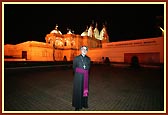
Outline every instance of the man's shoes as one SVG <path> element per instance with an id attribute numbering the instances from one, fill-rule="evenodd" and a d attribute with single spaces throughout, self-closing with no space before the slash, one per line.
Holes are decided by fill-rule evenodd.
<path id="1" fill-rule="evenodd" d="M 88 108 L 88 104 L 87 106 L 83 106 L 84 108 Z"/>
<path id="2" fill-rule="evenodd" d="M 75 108 L 75 111 L 79 111 L 79 108 Z"/>

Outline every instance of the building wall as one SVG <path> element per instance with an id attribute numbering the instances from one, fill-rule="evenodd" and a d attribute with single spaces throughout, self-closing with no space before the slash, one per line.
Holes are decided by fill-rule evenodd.
<path id="1" fill-rule="evenodd" d="M 164 63 L 164 39 L 163 37 L 153 38 L 134 40 L 124 41 L 117 42 L 105 43 L 102 44 L 102 48 L 96 46 L 100 45 L 97 41 L 87 37 L 83 37 L 77 36 L 76 35 L 77 39 L 75 39 L 76 44 L 76 48 L 72 47 L 56 48 L 55 50 L 52 45 L 53 44 L 43 43 L 44 42 L 30 41 L 26 42 L 15 45 L 5 45 L 4 54 L 6 56 L 11 56 L 20 59 L 24 58 L 23 57 L 23 51 L 27 52 L 27 56 L 26 60 L 29 61 L 63 61 L 65 55 L 67 60 L 68 61 L 72 61 L 74 57 L 80 54 L 79 46 L 85 45 L 89 47 L 88 55 L 91 59 L 92 61 L 96 62 L 100 62 L 102 61 L 102 57 L 107 58 L 105 57 L 109 57 L 110 61 L 113 62 L 121 62 L 130 63 L 133 56 L 137 56 L 138 57 L 140 62 L 143 63 Z"/>
<path id="2" fill-rule="evenodd" d="M 156 64 L 160 63 L 160 52 L 150 52 L 152 53 L 149 52 L 147 53 L 124 53 L 124 62 L 127 63 L 131 63 L 133 60 L 133 58 L 138 58 L 138 62 L 142 64 Z"/>
<path id="3" fill-rule="evenodd" d="M 7 44 L 4 46 L 4 54 L 5 56 L 9 56 L 9 57 L 14 55 L 15 49 L 16 49 L 15 45 Z"/>
<path id="4" fill-rule="evenodd" d="M 23 51 L 27 52 L 27 59 L 25 60 L 30 61 L 49 61 L 53 60 L 53 55 L 52 57 L 53 51 L 53 49 L 51 45 L 41 42 L 32 41 L 28 41 L 28 42 L 21 43 L 16 45 L 5 45 L 4 47 L 5 51 L 4 52 L 4 56 L 12 56 L 14 58 L 22 59 L 23 57 L 22 58 L 22 53 Z"/>
<path id="5" fill-rule="evenodd" d="M 99 49 L 90 49 L 88 53 L 88 56 L 91 57 L 92 61 L 98 61 L 102 59 L 102 57 L 109 57 L 110 61 L 113 62 L 123 62 L 127 61 L 124 59 L 129 57 L 123 57 L 127 55 L 124 54 L 128 54 L 137 55 L 141 61 L 143 57 L 144 59 L 145 60 L 150 60 L 144 58 L 151 58 L 155 59 L 155 58 L 157 59 L 153 61 L 156 62 L 158 61 L 155 61 L 159 59 L 159 62 L 162 63 L 164 62 L 164 39 L 163 37 L 159 37 L 157 38 L 143 39 L 137 40 L 133 40 L 117 42 L 106 43 L 102 44 L 103 47 Z M 160 53 L 158 58 L 156 54 Z M 146 55 L 144 55 L 142 55 L 142 54 L 146 54 Z M 155 55 L 151 55 L 152 54 L 153 54 Z M 141 53 L 141 55 L 139 54 Z"/>

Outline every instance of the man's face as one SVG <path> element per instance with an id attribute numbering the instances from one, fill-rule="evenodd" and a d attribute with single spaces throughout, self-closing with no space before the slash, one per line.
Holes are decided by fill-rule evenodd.
<path id="1" fill-rule="evenodd" d="M 81 53 L 84 55 L 88 54 L 86 53 L 88 52 L 86 47 L 82 47 L 81 49 Z"/>

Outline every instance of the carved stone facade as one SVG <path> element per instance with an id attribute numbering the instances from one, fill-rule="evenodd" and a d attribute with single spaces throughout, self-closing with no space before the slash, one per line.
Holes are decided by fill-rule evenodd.
<path id="1" fill-rule="evenodd" d="M 45 38 L 46 42 L 47 43 L 52 44 L 54 48 L 59 49 L 77 49 L 77 50 L 82 46 L 84 45 L 89 47 L 90 48 L 98 48 L 102 46 L 102 44 L 101 40 L 97 39 L 93 36 L 88 36 L 90 35 L 86 34 L 90 32 L 86 32 L 85 36 L 83 33 L 81 35 L 73 34 L 69 29 L 68 33 L 63 35 L 58 29 L 56 25 L 56 27 L 54 31 L 53 29 L 49 34 L 47 34 Z"/>

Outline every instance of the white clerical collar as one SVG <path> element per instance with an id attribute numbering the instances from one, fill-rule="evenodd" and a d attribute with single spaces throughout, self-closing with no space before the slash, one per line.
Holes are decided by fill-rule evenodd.
<path id="1" fill-rule="evenodd" d="M 86 56 L 84 54 L 80 54 L 84 57 Z"/>

